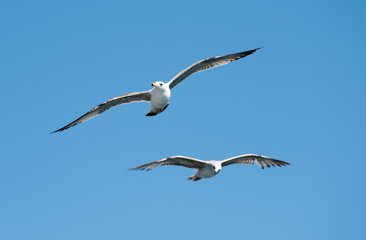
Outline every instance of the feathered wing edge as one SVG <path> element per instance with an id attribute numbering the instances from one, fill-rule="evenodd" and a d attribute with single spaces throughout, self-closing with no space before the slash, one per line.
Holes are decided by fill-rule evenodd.
<path id="1" fill-rule="evenodd" d="M 243 155 L 230 158 L 227 159 L 222 161 L 222 167 L 227 166 L 233 164 L 252 164 L 256 163 L 260 168 L 264 169 L 264 166 L 269 167 L 273 166 L 273 167 L 277 166 L 281 167 L 282 166 L 290 165 L 290 163 L 283 161 L 271 158 L 264 156 L 253 154 L 245 154 L 247 155 Z"/>
<path id="2" fill-rule="evenodd" d="M 251 54 L 260 49 L 262 47 L 254 49 L 248 51 L 220 56 L 214 57 L 199 61 L 193 64 L 182 71 L 176 75 L 173 79 L 168 82 L 170 89 L 171 89 L 188 77 L 193 74 L 201 71 L 220 66 L 227 64 L 231 62 L 245 57 Z"/>
<path id="3" fill-rule="evenodd" d="M 148 163 L 143 165 L 137 166 L 131 169 L 132 170 L 144 170 L 149 171 L 160 165 L 161 166 L 173 165 L 177 166 L 181 166 L 189 168 L 198 169 L 202 167 L 206 164 L 206 162 L 201 160 L 196 159 L 183 156 L 175 156 L 171 157 L 160 160 L 153 162 Z"/>
<path id="4" fill-rule="evenodd" d="M 59 129 L 52 132 L 51 131 L 51 135 L 53 133 L 60 132 L 77 125 L 101 114 L 111 108 L 122 104 L 126 104 L 134 102 L 146 101 L 150 101 L 151 96 L 148 90 L 144 92 L 136 92 L 127 94 L 112 98 L 108 100 L 97 106 L 85 114 L 69 124 Z"/>

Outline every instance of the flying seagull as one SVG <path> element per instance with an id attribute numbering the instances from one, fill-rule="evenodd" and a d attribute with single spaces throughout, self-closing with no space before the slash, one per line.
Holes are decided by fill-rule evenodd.
<path id="1" fill-rule="evenodd" d="M 264 166 L 268 167 L 275 166 L 283 166 L 290 165 L 290 163 L 263 156 L 252 154 L 247 154 L 245 155 L 237 156 L 220 161 L 214 161 L 216 160 L 209 161 L 205 161 L 187 157 L 183 156 L 174 156 L 132 168 L 132 170 L 144 170 L 149 171 L 158 166 L 163 166 L 170 165 L 181 166 L 198 170 L 196 173 L 188 178 L 188 180 L 198 181 L 202 178 L 209 178 L 216 175 L 220 171 L 222 167 L 227 166 L 233 164 L 251 164 L 255 163 L 264 170 Z"/>
<path id="2" fill-rule="evenodd" d="M 150 102 L 151 106 L 146 116 L 154 116 L 164 111 L 168 107 L 171 94 L 171 89 L 188 77 L 194 73 L 227 64 L 234 61 L 247 56 L 253 53 L 260 48 L 237 53 L 214 57 L 199 61 L 180 72 L 172 79 L 166 83 L 159 81 L 151 84 L 154 88 L 148 91 L 142 92 L 136 92 L 127 94 L 112 98 L 97 106 L 85 114 L 69 124 L 51 133 L 60 132 L 84 122 L 101 114 L 111 108 L 120 105 L 135 102 Z"/>

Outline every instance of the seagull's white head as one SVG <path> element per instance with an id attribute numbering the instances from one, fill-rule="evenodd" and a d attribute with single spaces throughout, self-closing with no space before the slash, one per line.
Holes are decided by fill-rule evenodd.
<path id="1" fill-rule="evenodd" d="M 222 168 L 221 163 L 214 163 L 212 166 L 214 170 L 215 174 L 216 173 L 220 172 L 221 168 Z"/>
<path id="2" fill-rule="evenodd" d="M 156 88 L 161 89 L 165 89 L 167 86 L 167 84 L 161 81 L 157 81 L 157 82 L 150 84 Z"/>

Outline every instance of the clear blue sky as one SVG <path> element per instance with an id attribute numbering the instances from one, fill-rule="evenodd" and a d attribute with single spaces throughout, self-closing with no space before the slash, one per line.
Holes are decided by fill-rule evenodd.
<path id="1" fill-rule="evenodd" d="M 0 5 L 1 152 L 0 163 L 0 238 L 5 240 L 44 239 L 60 240 L 101 239 L 311 239 L 365 239 L 366 190 L 365 127 L 366 3 L 361 1 L 217 1 L 200 1 L 3 1 Z M 261 47 L 261 50 L 248 57 L 225 66 L 193 75 L 175 88 L 168 109 L 157 117 L 145 118 L 149 103 L 137 103 L 115 108 L 94 119 L 61 133 L 50 134 L 109 98 L 130 92 L 148 90 L 155 81 L 168 81 L 184 68 L 201 59 Z M 218 160 L 246 153 L 261 154 L 293 163 L 288 167 L 262 170 L 253 166 L 229 166 L 213 178 L 195 182 L 185 180 L 195 171 L 178 167 L 161 167 L 149 172 L 128 171 L 131 167 L 175 155 L 182 155 L 208 160 Z"/>

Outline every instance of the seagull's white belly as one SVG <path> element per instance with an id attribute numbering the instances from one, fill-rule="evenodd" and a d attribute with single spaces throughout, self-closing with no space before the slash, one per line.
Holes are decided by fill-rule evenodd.
<path id="1" fill-rule="evenodd" d="M 198 170 L 198 172 L 196 174 L 197 177 L 204 178 L 209 178 L 217 174 L 212 167 L 213 166 L 208 165 L 206 166 L 205 166 Z"/>
<path id="2" fill-rule="evenodd" d="M 166 106 L 169 102 L 170 96 L 170 89 L 168 90 L 164 90 L 164 91 L 154 88 L 151 93 L 151 97 L 150 102 L 152 107 L 157 108 L 162 108 Z"/>

